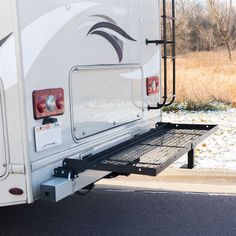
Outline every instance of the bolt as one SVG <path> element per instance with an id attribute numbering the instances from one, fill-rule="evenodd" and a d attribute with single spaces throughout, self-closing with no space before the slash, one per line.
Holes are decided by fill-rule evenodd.
<path id="1" fill-rule="evenodd" d="M 68 12 L 71 8 L 71 5 L 70 4 L 66 4 L 66 9 Z"/>

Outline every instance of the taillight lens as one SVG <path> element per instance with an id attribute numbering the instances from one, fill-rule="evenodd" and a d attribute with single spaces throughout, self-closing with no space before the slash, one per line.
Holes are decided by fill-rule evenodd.
<path id="1" fill-rule="evenodd" d="M 46 106 L 47 110 L 51 112 L 55 110 L 56 108 L 56 97 L 53 95 L 49 95 L 46 99 Z"/>
<path id="2" fill-rule="evenodd" d="M 43 113 L 46 111 L 46 105 L 44 97 L 39 97 L 38 100 L 37 104 L 37 108 L 38 112 L 42 114 Z"/>
<path id="3" fill-rule="evenodd" d="M 59 110 L 65 109 L 64 108 L 64 95 L 62 94 L 58 94 L 57 98 L 56 99 L 56 105 Z"/>
<path id="4" fill-rule="evenodd" d="M 50 89 L 34 91 L 33 94 L 33 101 L 34 117 L 35 119 L 39 119 L 51 116 L 62 115 L 64 112 L 64 90 L 60 88 L 55 88 L 57 89 Z"/>
<path id="5" fill-rule="evenodd" d="M 154 77 L 150 77 L 146 79 L 147 95 L 148 96 L 159 93 L 160 87 L 159 89 L 160 85 L 160 81 L 159 77 L 155 76 Z"/>

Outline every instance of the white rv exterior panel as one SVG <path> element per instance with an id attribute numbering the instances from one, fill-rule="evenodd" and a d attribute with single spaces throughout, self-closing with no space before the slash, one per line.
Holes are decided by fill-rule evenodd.
<path id="1" fill-rule="evenodd" d="M 0 82 L 0 177 L 4 176 L 5 172 L 6 174 L 7 163 L 6 146 L 6 131 L 4 115 L 4 108 L 3 106 L 4 102 L 4 98 L 3 93 L 4 93 L 1 81 Z"/>
<path id="2" fill-rule="evenodd" d="M 29 180 L 30 173 L 28 170 L 29 163 L 25 147 L 26 140 L 23 134 L 24 130 L 23 127 L 24 119 L 22 119 L 24 112 L 22 108 L 24 101 L 21 87 L 22 83 L 20 81 L 21 77 L 20 72 L 21 68 L 20 53 L 19 51 L 20 47 L 17 18 L 16 1 L 12 0 L 1 0 L 0 5 L 0 79 L 2 87 L 1 90 L 1 106 L 0 127 L 1 125 L 0 134 L 1 149 L 0 166 L 0 206 L 5 205 L 24 203 L 28 202 L 32 202 L 30 182 Z M 23 194 L 19 195 L 13 195 L 8 191 L 13 188 L 18 188 L 22 190 Z"/>
<path id="3" fill-rule="evenodd" d="M 0 188 L 1 192 L 0 199 L 0 206 L 5 206 L 9 205 L 22 204 L 27 202 L 27 189 L 25 180 L 25 176 L 21 174 L 10 174 L 9 176 L 1 181 L 0 182 Z M 15 188 L 13 187 L 17 187 L 22 190 L 23 190 L 23 194 L 19 196 L 10 194 L 9 191 L 11 188 Z"/>

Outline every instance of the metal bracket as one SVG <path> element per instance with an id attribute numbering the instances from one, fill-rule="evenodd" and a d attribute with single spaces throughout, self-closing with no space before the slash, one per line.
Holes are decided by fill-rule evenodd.
<path id="1" fill-rule="evenodd" d="M 19 164 L 9 164 L 9 172 L 12 174 L 25 174 L 25 165 Z"/>
<path id="2" fill-rule="evenodd" d="M 77 178 L 77 176 L 74 172 L 74 170 L 70 169 L 68 169 L 63 166 L 64 167 L 59 167 L 55 169 L 54 170 L 54 175 L 52 176 L 62 178 L 67 178 L 68 180 L 72 180 L 76 178 Z"/>
<path id="3" fill-rule="evenodd" d="M 189 151 L 188 154 L 188 163 L 187 168 L 189 169 L 193 169 L 194 167 L 194 149 L 193 149 Z"/>
<path id="4" fill-rule="evenodd" d="M 194 149 L 191 149 L 188 153 L 188 160 L 187 164 L 182 165 L 180 168 L 183 169 L 195 169 L 193 168 L 197 165 L 194 164 L 195 154 Z"/>

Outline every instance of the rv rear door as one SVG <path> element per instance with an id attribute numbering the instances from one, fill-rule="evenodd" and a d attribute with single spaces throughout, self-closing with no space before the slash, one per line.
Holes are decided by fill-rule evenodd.
<path id="1" fill-rule="evenodd" d="M 113 4 L 104 4 L 105 9 L 102 9 L 102 14 L 95 13 L 89 17 L 89 21 L 93 21 L 92 26 L 85 31 L 87 36 L 85 42 L 84 30 L 77 31 L 80 36 L 80 42 L 84 45 L 80 52 L 81 62 L 72 69 L 70 75 L 70 87 L 73 134 L 75 140 L 80 140 L 99 133 L 120 127 L 120 129 L 138 122 L 143 118 L 143 70 L 140 61 L 140 27 L 138 1 L 118 1 Z M 86 63 L 86 58 L 90 58 Z M 138 78 L 134 75 L 138 74 Z"/>

